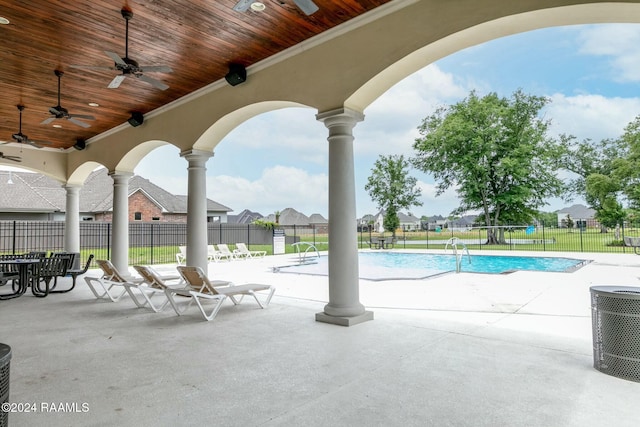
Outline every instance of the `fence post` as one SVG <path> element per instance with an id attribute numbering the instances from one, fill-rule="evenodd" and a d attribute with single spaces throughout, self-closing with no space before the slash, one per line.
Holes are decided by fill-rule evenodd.
<path id="1" fill-rule="evenodd" d="M 579 226 L 580 234 L 580 244 L 581 252 L 584 252 L 583 243 L 583 227 Z"/>
<path id="2" fill-rule="evenodd" d="M 151 230 L 150 231 L 150 244 L 151 248 L 150 249 L 150 263 L 153 264 L 154 264 L 154 225 L 152 222 L 150 225 Z"/>
<path id="3" fill-rule="evenodd" d="M 110 257 L 111 239 L 110 240 L 111 234 L 111 222 L 107 223 L 107 259 L 108 259 L 112 258 Z"/>
<path id="4" fill-rule="evenodd" d="M 546 251 L 546 246 L 545 229 L 545 223 L 543 219 L 542 224 L 542 235 L 543 247 L 543 251 Z"/>

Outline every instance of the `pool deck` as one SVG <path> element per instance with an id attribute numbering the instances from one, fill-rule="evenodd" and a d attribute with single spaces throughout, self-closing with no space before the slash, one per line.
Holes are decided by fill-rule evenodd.
<path id="1" fill-rule="evenodd" d="M 590 285 L 640 285 L 640 255 L 623 255 L 544 252 L 543 256 L 564 256 L 594 261 L 573 273 L 518 272 L 501 275 L 462 273 L 421 280 L 376 281 L 361 280 L 360 300 L 376 319 L 348 328 L 313 321 L 328 300 L 327 277 L 276 273 L 271 268 L 294 259 L 291 255 L 210 264 L 209 276 L 241 282 L 271 283 L 278 288 L 271 305 L 262 311 L 249 299 L 237 307 L 227 302 L 213 322 L 203 321 L 195 307 L 179 318 L 169 308 L 160 314 L 135 307 L 128 297 L 117 303 L 96 301 L 81 278 L 75 291 L 41 299 L 28 295 L 0 303 L 0 341 L 12 347 L 10 402 L 35 403 L 39 413 L 10 413 L 10 426 L 196 426 L 207 424 L 226 426 L 597 426 L 636 427 L 640 418 L 640 384 L 613 377 L 594 370 L 591 332 Z M 42 412 L 42 404 L 68 404 L 65 412 Z M 494 255 L 527 255 L 527 252 L 492 252 Z M 175 271 L 173 265 L 157 266 L 160 271 Z"/>

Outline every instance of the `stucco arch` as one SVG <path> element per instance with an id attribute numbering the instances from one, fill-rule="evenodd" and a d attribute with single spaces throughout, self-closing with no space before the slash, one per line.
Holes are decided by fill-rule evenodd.
<path id="1" fill-rule="evenodd" d="M 538 29 L 560 26 L 601 23 L 640 23 L 640 3 L 596 3 L 559 7 L 532 11 L 504 17 L 482 23 L 463 30 L 426 45 L 405 56 L 373 77 L 346 99 L 345 106 L 361 112 L 394 85 L 413 73 L 440 59 L 463 49 L 503 37 Z"/>
<path id="2" fill-rule="evenodd" d="M 263 113 L 280 109 L 295 107 L 300 107 L 311 108 L 307 106 L 299 103 L 288 101 L 266 101 L 248 105 L 231 112 L 218 120 L 209 127 L 196 142 L 192 148 L 204 151 L 212 151 L 225 136 L 238 126 L 250 119 Z"/>

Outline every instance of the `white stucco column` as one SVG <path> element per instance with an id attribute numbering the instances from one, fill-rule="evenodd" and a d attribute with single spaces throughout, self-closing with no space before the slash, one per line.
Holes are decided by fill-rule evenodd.
<path id="1" fill-rule="evenodd" d="M 324 307 L 324 312 L 315 314 L 317 321 L 349 326 L 373 319 L 373 312 L 367 311 L 359 301 L 359 277 L 356 220 L 355 186 L 353 144 L 353 127 L 365 117 L 357 111 L 346 109 L 339 109 L 318 114 L 317 119 L 325 124 L 329 131 L 329 208 L 329 303 Z"/>
<path id="2" fill-rule="evenodd" d="M 109 173 L 114 182 L 112 222 L 112 236 L 111 263 L 124 275 L 129 275 L 128 264 L 129 236 L 128 205 L 128 183 L 133 174 L 129 172 L 114 171 Z"/>
<path id="3" fill-rule="evenodd" d="M 200 267 L 206 273 L 208 272 L 207 251 L 207 208 L 206 185 L 206 163 L 209 158 L 213 156 L 213 153 L 199 150 L 189 150 L 179 154 L 188 161 L 188 188 L 187 211 L 187 265 Z"/>
<path id="4" fill-rule="evenodd" d="M 80 252 L 79 212 L 79 194 L 81 186 L 68 184 L 64 186 L 66 193 L 65 222 L 64 245 L 64 250 L 68 252 Z"/>

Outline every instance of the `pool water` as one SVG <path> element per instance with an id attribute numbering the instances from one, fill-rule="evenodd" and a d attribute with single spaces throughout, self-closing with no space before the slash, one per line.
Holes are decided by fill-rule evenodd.
<path id="1" fill-rule="evenodd" d="M 359 264 L 360 278 L 371 280 L 415 279 L 425 278 L 456 271 L 456 257 L 452 253 L 446 254 L 427 254 L 392 252 L 360 252 L 359 257 Z M 465 254 L 461 261 L 461 272 L 499 274 L 503 274 L 519 270 L 549 272 L 572 272 L 589 262 L 587 260 L 558 257 L 503 256 L 495 255 L 473 255 L 469 257 Z M 328 275 L 328 257 L 321 257 L 316 264 L 284 266 L 276 269 L 281 272 L 317 275 Z"/>

